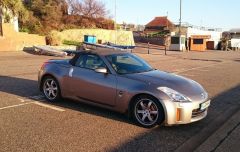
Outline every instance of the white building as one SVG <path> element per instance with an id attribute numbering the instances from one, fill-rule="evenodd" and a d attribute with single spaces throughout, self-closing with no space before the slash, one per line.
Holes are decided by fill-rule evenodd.
<path id="1" fill-rule="evenodd" d="M 207 42 L 211 41 L 214 42 L 214 49 L 217 49 L 218 47 L 219 42 L 221 41 L 222 35 L 222 31 L 218 29 L 211 29 L 199 28 L 189 27 L 187 28 L 187 32 L 186 34 L 187 38 L 191 38 L 191 37 L 196 35 L 209 36 L 210 38 L 206 40 Z"/>
<path id="2" fill-rule="evenodd" d="M 221 40 L 222 36 L 222 32 L 221 29 L 210 29 L 201 27 L 186 25 L 184 27 L 184 24 L 181 28 L 181 32 L 182 36 L 180 38 L 178 35 L 178 30 L 175 31 L 177 32 L 172 32 L 171 35 L 171 41 L 170 50 L 174 50 L 183 51 L 187 49 L 189 50 L 202 51 L 208 50 L 217 49 L 219 48 L 219 44 Z M 179 27 L 176 28 L 179 29 Z"/>

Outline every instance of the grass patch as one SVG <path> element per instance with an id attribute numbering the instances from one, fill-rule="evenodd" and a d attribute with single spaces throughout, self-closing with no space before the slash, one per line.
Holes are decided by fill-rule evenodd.
<path id="1" fill-rule="evenodd" d="M 82 42 L 75 41 L 63 40 L 63 44 L 68 45 L 81 46 L 82 44 Z"/>

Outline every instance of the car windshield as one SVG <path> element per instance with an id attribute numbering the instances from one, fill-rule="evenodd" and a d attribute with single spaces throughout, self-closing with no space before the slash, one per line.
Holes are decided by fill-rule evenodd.
<path id="1" fill-rule="evenodd" d="M 123 74 L 140 73 L 150 71 L 154 70 L 153 69 L 150 65 L 140 58 L 132 54 L 128 53 L 124 54 L 118 54 L 110 55 L 106 56 L 107 59 L 110 63 L 115 71 L 119 74 Z"/>

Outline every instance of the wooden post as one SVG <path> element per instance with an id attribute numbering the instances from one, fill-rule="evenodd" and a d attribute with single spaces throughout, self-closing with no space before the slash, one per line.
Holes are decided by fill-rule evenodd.
<path id="1" fill-rule="evenodd" d="M 3 32 L 2 23 L 2 15 L 0 13 L 0 36 L 3 36 Z"/>
<path id="2" fill-rule="evenodd" d="M 148 54 L 150 54 L 150 47 L 149 49 L 150 45 L 149 47 L 149 41 L 148 43 Z"/>
<path id="3" fill-rule="evenodd" d="M 165 44 L 165 55 L 167 55 L 167 46 Z"/>

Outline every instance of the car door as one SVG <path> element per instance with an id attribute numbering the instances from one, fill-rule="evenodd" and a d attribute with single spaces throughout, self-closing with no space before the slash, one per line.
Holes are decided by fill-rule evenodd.
<path id="1" fill-rule="evenodd" d="M 83 54 L 78 58 L 71 72 L 71 85 L 72 91 L 74 95 L 75 96 L 80 99 L 88 100 L 89 102 L 93 102 L 109 106 L 113 106 L 115 105 L 116 95 L 116 76 L 112 74 L 109 71 L 107 74 L 95 72 L 95 69 L 100 68 L 107 68 L 106 64 L 104 62 L 101 58 L 100 56 L 93 54 Z"/>

